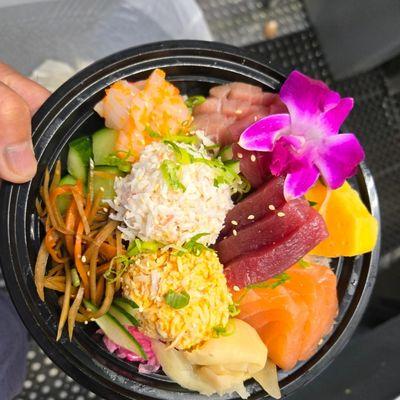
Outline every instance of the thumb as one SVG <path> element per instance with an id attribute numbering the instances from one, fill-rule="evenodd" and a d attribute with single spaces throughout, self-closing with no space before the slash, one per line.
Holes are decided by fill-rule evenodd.
<path id="1" fill-rule="evenodd" d="M 37 166 L 31 139 L 31 118 L 29 106 L 18 94 L 4 84 L 0 82 L 0 178 L 17 183 L 26 182 L 35 175 Z"/>

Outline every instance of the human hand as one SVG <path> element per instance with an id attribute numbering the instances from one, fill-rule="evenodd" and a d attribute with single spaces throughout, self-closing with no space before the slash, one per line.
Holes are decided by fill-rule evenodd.
<path id="1" fill-rule="evenodd" d="M 27 181 L 35 175 L 37 166 L 36 160 L 33 151 L 31 136 L 31 117 L 48 97 L 51 93 L 43 87 L 18 73 L 6 64 L 0 62 L 0 178 L 17 183 L 22 183 Z"/>

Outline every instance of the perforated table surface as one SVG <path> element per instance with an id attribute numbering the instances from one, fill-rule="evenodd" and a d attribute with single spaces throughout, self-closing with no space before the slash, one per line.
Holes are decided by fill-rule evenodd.
<path id="1" fill-rule="evenodd" d="M 274 65 L 287 71 L 296 68 L 311 76 L 325 80 L 343 95 L 350 95 L 356 99 L 356 106 L 347 123 L 347 130 L 358 134 L 366 149 L 368 164 L 374 175 L 379 192 L 382 211 L 383 245 L 383 267 L 387 267 L 399 257 L 400 229 L 400 204 L 398 191 L 400 186 L 400 95 L 389 95 L 383 69 L 377 69 L 341 82 L 334 82 L 330 73 L 316 36 L 308 21 L 305 11 L 301 2 L 297 0 L 276 0 L 272 1 L 252 0 L 200 0 L 199 3 L 205 14 L 215 39 L 219 41 L 246 47 L 256 55 L 270 61 Z M 81 400 L 98 397 L 74 382 L 52 363 L 32 340 L 27 356 L 28 372 L 23 391 L 15 398 L 19 400 L 51 400 L 66 399 Z M 266 41 L 264 35 L 264 23 L 273 20 L 278 22 L 277 38 Z M 4 290 L 4 284 L 0 273 L 0 290 Z"/>

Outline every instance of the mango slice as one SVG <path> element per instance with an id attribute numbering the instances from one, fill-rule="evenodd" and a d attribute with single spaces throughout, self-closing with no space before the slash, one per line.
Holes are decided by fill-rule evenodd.
<path id="1" fill-rule="evenodd" d="M 330 236 L 312 250 L 310 254 L 328 257 L 353 256 L 369 252 L 373 249 L 376 243 L 378 234 L 378 222 L 369 212 L 366 207 L 362 202 L 358 193 L 346 182 L 339 188 L 335 190 L 331 190 L 318 181 L 316 185 L 309 190 L 306 195 L 308 201 L 316 203 L 313 207 L 321 214 L 325 221 Z"/>

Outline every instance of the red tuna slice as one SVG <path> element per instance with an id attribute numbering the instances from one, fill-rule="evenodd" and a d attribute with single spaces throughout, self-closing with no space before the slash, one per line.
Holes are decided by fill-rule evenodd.
<path id="1" fill-rule="evenodd" d="M 282 240 L 293 231 L 297 229 L 306 221 L 310 211 L 310 207 L 307 201 L 300 199 L 296 199 L 287 203 L 275 213 L 267 214 L 262 218 L 248 225 L 239 231 L 236 235 L 232 235 L 222 240 L 215 245 L 214 249 L 217 251 L 219 259 L 224 265 L 234 259 L 244 254 L 258 249 L 263 246 L 272 245 Z"/>
<path id="2" fill-rule="evenodd" d="M 284 177 L 275 177 L 273 178 L 243 200 L 234 206 L 234 208 L 229 211 L 225 219 L 225 226 L 221 232 L 220 237 L 228 236 L 232 233 L 233 229 L 240 230 L 247 225 L 265 216 L 265 215 L 275 212 L 268 207 L 271 205 L 278 209 L 285 203 L 283 192 Z M 254 215 L 254 219 L 248 219 L 249 215 Z M 235 225 L 231 224 L 233 220 Z"/>
<path id="3" fill-rule="evenodd" d="M 310 207 L 309 215 L 306 222 L 279 242 L 272 245 L 267 245 L 239 257 L 228 263 L 225 267 L 224 271 L 229 287 L 236 286 L 241 288 L 251 284 L 262 282 L 284 271 L 294 264 L 328 236 L 325 223 L 319 213 Z"/>
<path id="4" fill-rule="evenodd" d="M 230 82 L 229 84 L 219 85 L 221 86 L 216 86 L 210 89 L 209 94 L 211 96 L 222 99 L 222 98 L 226 98 L 228 95 L 230 93 L 232 84 Z"/>
<path id="5" fill-rule="evenodd" d="M 225 140 L 224 137 L 228 134 L 227 128 L 231 125 L 235 118 L 228 118 L 223 115 L 218 113 L 212 114 L 202 114 L 195 117 L 194 124 L 195 128 L 204 131 L 206 135 L 210 137 L 214 141 L 218 143 Z"/>
<path id="6" fill-rule="evenodd" d="M 252 85 L 240 82 L 234 82 L 233 84 L 232 82 L 230 89 L 231 89 L 228 95 L 228 98 L 237 100 L 246 101 L 252 104 L 252 100 L 253 96 L 257 95 L 261 93 L 262 93 L 262 89 L 259 87 Z"/>
<path id="7" fill-rule="evenodd" d="M 193 111 L 193 115 L 197 116 L 201 114 L 208 114 L 219 113 L 221 110 L 222 103 L 221 99 L 212 97 L 209 97 L 201 104 L 194 107 Z"/>
<path id="8" fill-rule="evenodd" d="M 271 153 L 250 151 L 245 150 L 236 143 L 232 145 L 233 158 L 240 161 L 240 170 L 243 175 L 249 182 L 253 188 L 258 188 L 271 177 L 270 171 L 269 169 L 271 157 Z"/>

